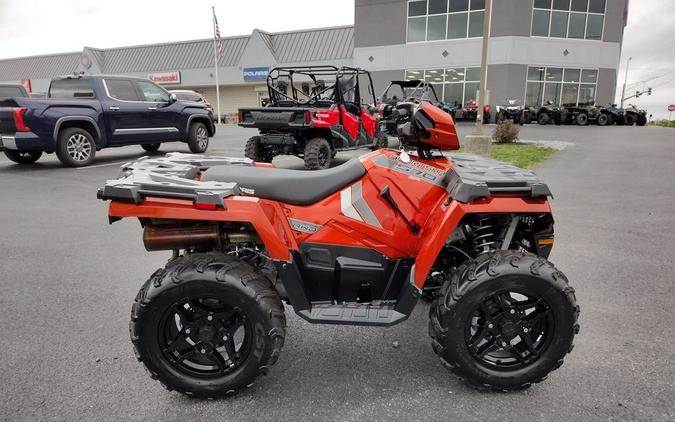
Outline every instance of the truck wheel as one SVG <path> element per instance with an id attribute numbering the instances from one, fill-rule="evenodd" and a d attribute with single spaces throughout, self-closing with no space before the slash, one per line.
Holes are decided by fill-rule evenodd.
<path id="1" fill-rule="evenodd" d="M 575 118 L 576 125 L 583 126 L 587 125 L 588 121 L 588 115 L 584 113 L 578 113 Z"/>
<path id="2" fill-rule="evenodd" d="M 274 155 L 270 153 L 265 151 L 263 145 L 261 145 L 261 136 L 255 136 L 248 139 L 245 146 L 245 156 L 255 162 L 271 163 Z"/>
<path id="3" fill-rule="evenodd" d="M 159 143 L 151 143 L 149 144 L 143 144 L 141 145 L 144 150 L 150 152 L 154 152 L 159 150 L 161 144 Z"/>
<path id="4" fill-rule="evenodd" d="M 23 151 L 5 150 L 4 153 L 8 159 L 16 163 L 21 164 L 28 164 L 36 162 L 41 156 L 43 152 L 41 151 Z"/>
<path id="5" fill-rule="evenodd" d="M 188 254 L 169 262 L 166 267 L 155 272 L 139 291 L 131 311 L 130 334 L 137 358 L 144 364 L 152 378 L 158 381 L 170 391 L 174 390 L 189 396 L 211 398 L 232 394 L 250 385 L 258 375 L 267 373 L 269 367 L 275 364 L 279 357 L 285 336 L 286 320 L 282 303 L 270 280 L 256 272 L 254 268 L 235 257 L 217 253 Z"/>
<path id="6" fill-rule="evenodd" d="M 96 150 L 96 145 L 93 137 L 87 130 L 77 127 L 71 127 L 65 129 L 60 132 L 56 148 L 56 154 L 61 163 L 67 166 L 74 167 L 80 167 L 89 165 L 94 161 Z"/>
<path id="7" fill-rule="evenodd" d="M 609 120 L 608 116 L 605 114 L 599 114 L 596 120 L 597 125 L 601 126 L 605 126 L 608 124 Z"/>
<path id="8" fill-rule="evenodd" d="M 496 251 L 481 256 L 460 266 L 446 282 L 431 307 L 429 331 L 433 348 L 444 364 L 475 388 L 501 391 L 522 389 L 545 379 L 549 373 L 562 365 L 565 355 L 572 350 L 574 337 L 580 328 L 577 322 L 579 311 L 573 289 L 569 286 L 566 277 L 545 259 L 532 254 L 513 251 Z"/>
<path id="9" fill-rule="evenodd" d="M 645 126 L 647 122 L 647 120 L 646 116 L 640 115 L 639 115 L 636 120 L 637 127 L 638 126 Z"/>
<path id="10" fill-rule="evenodd" d="M 192 153 L 203 153 L 207 150 L 209 142 L 209 136 L 208 131 L 205 125 L 200 122 L 196 122 L 191 125 L 189 130 L 188 139 L 188 144 L 189 148 Z"/>
<path id="11" fill-rule="evenodd" d="M 331 148 L 328 142 L 322 138 L 313 138 L 306 143 L 304 153 L 305 168 L 311 170 L 330 169 L 331 157 Z"/>
<path id="12" fill-rule="evenodd" d="M 627 114 L 624 119 L 624 123 L 626 126 L 630 126 L 634 125 L 636 121 L 636 117 L 635 116 L 631 114 Z"/>

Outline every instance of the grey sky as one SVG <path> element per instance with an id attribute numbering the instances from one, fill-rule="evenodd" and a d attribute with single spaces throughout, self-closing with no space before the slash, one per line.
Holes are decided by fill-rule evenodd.
<path id="1" fill-rule="evenodd" d="M 113 2 L 89 0 L 0 0 L 0 58 L 78 51 L 85 45 L 102 48 L 212 37 L 211 5 L 215 5 L 222 36 L 249 34 L 254 28 L 270 31 L 280 31 L 325 26 L 353 24 L 354 0 L 235 0 L 145 1 L 117 0 Z M 620 94 L 626 58 L 633 56 L 629 77 L 630 92 L 652 86 L 655 92 L 651 97 L 643 96 L 633 102 L 656 116 L 667 117 L 666 104 L 675 104 L 675 3 L 671 0 L 631 0 L 624 42 L 618 88 Z M 650 78 L 656 78 L 646 83 L 639 83 Z"/>

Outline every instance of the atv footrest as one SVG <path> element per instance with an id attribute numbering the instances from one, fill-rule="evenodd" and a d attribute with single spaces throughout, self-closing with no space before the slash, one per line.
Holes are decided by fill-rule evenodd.
<path id="1" fill-rule="evenodd" d="M 357 325 L 382 326 L 391 326 L 407 318 L 407 315 L 400 313 L 394 309 L 395 305 L 352 304 L 321 304 L 313 303 L 310 310 L 301 310 L 297 313 L 304 319 L 312 323 L 334 324 Z"/>

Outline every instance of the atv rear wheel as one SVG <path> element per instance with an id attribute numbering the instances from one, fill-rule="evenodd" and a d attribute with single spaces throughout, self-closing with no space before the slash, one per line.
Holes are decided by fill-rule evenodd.
<path id="1" fill-rule="evenodd" d="M 550 122 L 550 118 L 548 114 L 546 113 L 540 113 L 537 119 L 539 125 L 545 125 L 549 123 Z"/>
<path id="2" fill-rule="evenodd" d="M 21 164 L 28 164 L 36 162 L 41 156 L 43 152 L 41 151 L 25 151 L 5 150 L 4 153 L 8 159 L 16 163 Z"/>
<path id="3" fill-rule="evenodd" d="M 429 332 L 434 350 L 449 368 L 476 388 L 502 391 L 522 389 L 545 379 L 549 373 L 562 365 L 565 355 L 572 350 L 574 337 L 579 329 L 577 321 L 579 311 L 573 289 L 568 285 L 566 277 L 546 260 L 537 256 L 514 251 L 496 251 L 481 256 L 460 266 L 446 282 L 431 307 Z"/>
<path id="4" fill-rule="evenodd" d="M 636 117 L 635 116 L 631 114 L 627 114 L 624 119 L 624 123 L 626 126 L 630 126 L 634 125 L 636 121 Z"/>
<path id="5" fill-rule="evenodd" d="M 575 118 L 576 125 L 583 126 L 587 125 L 588 121 L 588 115 L 584 113 L 578 113 Z"/>
<path id="6" fill-rule="evenodd" d="M 219 253 L 188 254 L 174 260 L 163 269 L 156 271 L 140 290 L 132 307 L 130 333 L 137 357 L 146 367 L 152 378 L 158 380 L 169 390 L 175 390 L 190 396 L 212 398 L 231 394 L 250 385 L 259 374 L 264 374 L 277 360 L 284 342 L 286 322 L 281 301 L 270 280 L 255 271 L 253 267 L 233 257 Z"/>
<path id="7" fill-rule="evenodd" d="M 636 120 L 637 127 L 638 126 L 645 126 L 647 122 L 647 117 L 642 115 L 639 115 Z"/>
<path id="8" fill-rule="evenodd" d="M 609 123 L 609 119 L 608 115 L 604 114 L 599 114 L 596 120 L 597 125 L 601 126 L 605 126 Z"/>
<path id="9" fill-rule="evenodd" d="M 317 170 L 330 168 L 332 152 L 329 142 L 322 138 L 313 138 L 306 143 L 304 151 L 304 156 L 305 168 L 311 170 Z"/>
<path id="10" fill-rule="evenodd" d="M 271 153 L 265 150 L 264 146 L 261 143 L 261 136 L 253 136 L 247 140 L 245 147 L 245 156 L 255 162 L 271 163 L 273 159 L 274 155 Z"/>

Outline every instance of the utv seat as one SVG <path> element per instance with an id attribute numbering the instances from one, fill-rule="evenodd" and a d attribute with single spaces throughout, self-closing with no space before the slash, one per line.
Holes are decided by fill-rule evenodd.
<path id="1" fill-rule="evenodd" d="M 211 167 L 203 172 L 201 181 L 236 182 L 243 195 L 254 196 L 296 205 L 310 205 L 330 195 L 363 176 L 367 172 L 357 157 L 339 166 L 324 170 L 308 171 L 246 166 L 223 165 Z"/>

